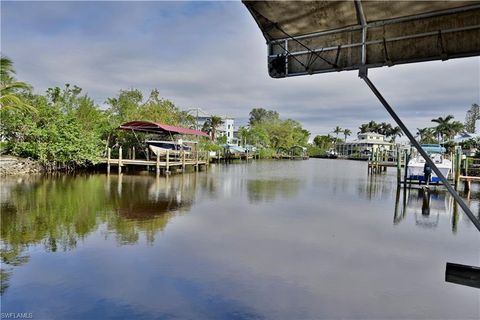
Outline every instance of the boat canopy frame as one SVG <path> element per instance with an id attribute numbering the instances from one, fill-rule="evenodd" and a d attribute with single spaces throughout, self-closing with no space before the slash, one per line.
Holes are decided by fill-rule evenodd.
<path id="1" fill-rule="evenodd" d="M 180 127 L 169 125 L 148 121 L 130 121 L 119 126 L 119 129 L 151 133 L 162 134 L 168 134 L 170 135 L 175 134 L 190 135 L 206 137 L 210 137 L 207 133 L 197 130 L 188 128 Z"/>

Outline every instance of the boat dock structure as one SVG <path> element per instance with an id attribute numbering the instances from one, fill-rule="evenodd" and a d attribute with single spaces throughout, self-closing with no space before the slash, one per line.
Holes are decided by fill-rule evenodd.
<path id="1" fill-rule="evenodd" d="M 179 127 L 148 121 L 131 121 L 121 125 L 118 129 L 131 132 L 137 141 L 137 143 L 126 148 L 117 142 L 114 147 L 108 147 L 106 151 L 106 158 L 101 160 L 100 164 L 106 165 L 107 173 L 111 173 L 112 167 L 116 167 L 119 174 L 125 169 L 145 169 L 150 172 L 153 168 L 157 175 L 168 175 L 172 173 L 185 172 L 191 168 L 195 171 L 206 170 L 211 162 L 228 162 L 234 160 L 245 160 L 260 159 L 260 154 L 254 146 L 241 147 L 236 145 L 226 144 L 216 152 L 200 150 L 198 137 L 210 138 L 207 133 L 192 129 Z M 294 146 L 280 158 L 295 160 L 308 158 L 305 147 L 299 146 Z M 182 140 L 186 136 L 196 136 L 193 141 Z M 139 139 L 136 133 L 141 133 L 143 139 Z"/>
<path id="2" fill-rule="evenodd" d="M 409 179 L 407 172 L 407 165 L 412 157 L 412 151 L 408 149 L 402 149 L 398 148 L 393 152 L 380 151 L 375 152 L 369 157 L 367 166 L 368 174 L 379 174 L 386 171 L 388 167 L 396 168 L 397 174 L 397 181 L 399 185 L 407 186 L 411 187 L 417 185 L 425 185 L 425 182 Z M 456 147 L 454 152 L 446 155 L 446 158 L 450 160 L 452 164 L 448 180 L 457 191 L 463 183 L 463 190 L 467 192 L 471 190 L 472 183 L 480 183 L 480 159 L 464 156 L 460 147 Z M 431 184 L 430 188 L 442 187 L 442 184 Z"/>
<path id="3" fill-rule="evenodd" d="M 118 173 L 122 173 L 122 168 L 133 167 L 143 167 L 149 172 L 151 168 L 155 168 L 156 175 L 168 175 L 174 172 L 185 172 L 190 167 L 197 171 L 204 169 L 207 169 L 209 162 L 208 152 L 197 151 L 195 152 L 188 152 L 184 151 L 174 152 L 167 150 L 165 155 L 161 156 L 160 154 L 155 155 L 151 155 L 148 149 L 145 150 L 146 159 L 137 159 L 135 155 L 135 148 L 129 149 L 128 150 L 126 159 L 123 156 L 123 150 L 120 146 L 116 159 L 112 157 L 112 152 L 111 148 L 108 148 L 107 157 L 101 161 L 103 163 L 107 165 L 107 173 L 110 173 L 112 167 L 117 167 Z"/>

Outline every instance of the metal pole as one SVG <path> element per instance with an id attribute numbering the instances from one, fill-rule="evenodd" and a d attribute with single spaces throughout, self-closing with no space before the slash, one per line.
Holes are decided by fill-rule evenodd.
<path id="1" fill-rule="evenodd" d="M 434 162 L 422 148 L 420 144 L 416 141 L 414 137 L 398 116 L 393 109 L 383 97 L 376 87 L 370 80 L 366 74 L 360 74 L 360 76 L 366 83 L 382 104 L 387 111 L 392 117 L 405 134 L 409 139 L 412 144 L 422 156 L 425 160 L 430 166 L 445 186 L 449 192 L 460 206 L 468 217 L 480 232 L 480 222 L 474 215 L 468 206 L 458 194 L 452 187 L 444 175 L 440 171 L 437 167 Z"/>

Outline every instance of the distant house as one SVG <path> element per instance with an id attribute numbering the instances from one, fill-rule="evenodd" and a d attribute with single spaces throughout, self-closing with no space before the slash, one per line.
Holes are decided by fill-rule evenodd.
<path id="1" fill-rule="evenodd" d="M 234 139 L 234 119 L 232 118 L 224 118 L 223 121 L 224 121 L 223 125 L 219 128 L 218 133 L 219 131 L 219 136 L 226 136 L 227 138 L 227 143 L 232 143 Z"/>
<path id="2" fill-rule="evenodd" d="M 387 141 L 385 135 L 380 134 L 371 132 L 361 133 L 357 134 L 357 139 L 349 142 L 341 143 L 336 144 L 336 150 L 339 155 L 348 156 L 354 154 L 360 154 L 367 155 L 372 153 L 378 150 L 385 151 L 390 151 L 394 149 L 395 144 Z"/>
<path id="3" fill-rule="evenodd" d="M 475 133 L 470 133 L 464 132 L 455 136 L 453 140 L 456 144 L 458 144 L 462 145 L 462 148 L 466 148 L 462 150 L 463 154 L 467 155 L 468 156 L 473 156 L 477 154 L 478 149 L 476 146 L 469 144 L 471 145 L 464 143 L 470 140 L 478 140 L 480 137 L 480 135 Z"/>
<path id="4" fill-rule="evenodd" d="M 463 132 L 455 136 L 453 140 L 454 140 L 455 143 L 462 143 L 468 140 L 472 139 L 476 139 L 480 137 L 480 135 L 479 134 Z"/>

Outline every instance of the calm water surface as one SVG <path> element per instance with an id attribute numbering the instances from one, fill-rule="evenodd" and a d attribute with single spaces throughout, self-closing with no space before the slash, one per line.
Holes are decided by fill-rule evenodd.
<path id="1" fill-rule="evenodd" d="M 480 266 L 480 234 L 446 194 L 437 191 L 428 197 L 417 190 L 397 192 L 393 170 L 385 175 L 368 177 L 365 162 L 311 159 L 307 161 L 256 162 L 247 164 L 215 165 L 207 172 L 156 178 L 151 175 L 92 175 L 3 179 L 1 196 L 2 312 L 32 312 L 35 319 L 95 319 L 118 318 L 143 319 L 312 319 L 327 318 L 480 319 L 480 290 L 444 282 L 446 261 Z M 472 192 L 469 202 L 475 213 L 479 212 L 478 192 Z"/>

